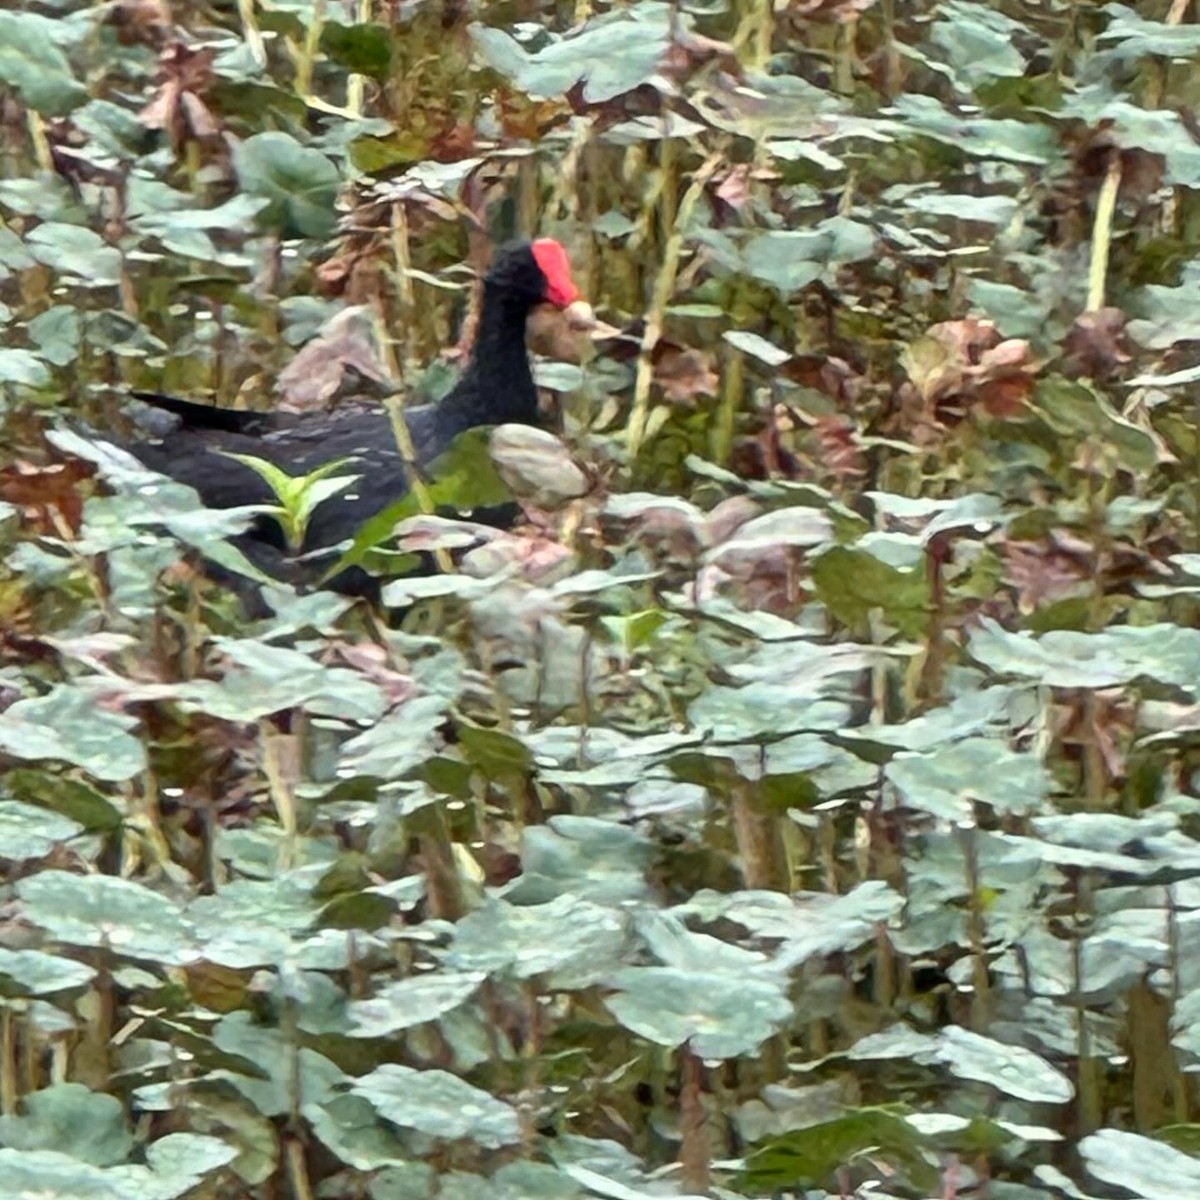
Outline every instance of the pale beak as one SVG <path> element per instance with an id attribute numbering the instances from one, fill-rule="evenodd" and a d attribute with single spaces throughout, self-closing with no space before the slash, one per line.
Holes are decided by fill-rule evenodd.
<path id="1" fill-rule="evenodd" d="M 590 304 L 583 300 L 575 300 L 563 310 L 568 326 L 573 332 L 585 333 L 594 340 L 600 340 L 621 335 L 619 329 L 598 320 Z"/>

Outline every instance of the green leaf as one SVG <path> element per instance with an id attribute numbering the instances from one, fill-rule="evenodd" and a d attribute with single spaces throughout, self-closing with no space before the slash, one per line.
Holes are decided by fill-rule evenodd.
<path id="1" fill-rule="evenodd" d="M 1147 109 L 1124 97 L 1114 97 L 1103 89 L 1090 88 L 1070 92 L 1065 96 L 1060 116 L 1084 120 L 1089 124 L 1102 125 L 1118 147 L 1143 154 L 1159 154 L 1166 162 L 1165 183 L 1193 188 L 1200 185 L 1200 149 L 1176 111 Z"/>
<path id="2" fill-rule="evenodd" d="M 378 777 L 382 779 L 402 779 L 429 760 L 437 745 L 435 735 L 445 721 L 448 707 L 448 699 L 434 694 L 412 698 L 370 728 L 343 745 L 338 773 L 348 777 L 359 775 Z"/>
<path id="3" fill-rule="evenodd" d="M 218 264 L 235 267 L 247 262 L 242 255 L 217 251 L 210 234 L 232 228 L 253 227 L 255 220 L 271 203 L 268 197 L 240 194 L 213 208 L 194 208 L 194 197 L 152 181 L 142 181 L 140 189 L 131 195 L 131 205 L 136 213 L 130 223 L 133 229 L 146 236 L 156 238 L 172 253 L 201 260 L 207 264 Z"/>
<path id="4" fill-rule="evenodd" d="M 1038 338 L 1047 334 L 1047 323 L 1050 317 L 1045 302 L 1032 292 L 1009 284 L 977 278 L 970 279 L 967 285 L 967 292 L 973 309 L 980 311 L 995 322 L 999 331 L 1006 337 L 1021 338 Z"/>
<path id="5" fill-rule="evenodd" d="M 8 278 L 11 271 L 23 271 L 34 265 L 36 261 L 28 252 L 20 236 L 10 228 L 0 227 L 0 266 L 7 269 L 0 278 Z"/>
<path id="6" fill-rule="evenodd" d="M 794 232 L 762 234 L 751 240 L 743 255 L 746 270 L 749 274 L 786 294 L 797 292 L 820 278 L 824 271 L 824 264 L 816 258 L 824 242 L 817 234 Z"/>
<path id="7" fill-rule="evenodd" d="M 925 1156 L 925 1139 L 903 1117 L 898 1107 L 856 1108 L 831 1120 L 821 1121 L 772 1139 L 754 1150 L 747 1159 L 742 1184 L 743 1188 L 758 1193 L 791 1189 L 804 1184 L 816 1184 L 830 1178 L 848 1163 L 868 1153 L 902 1164 L 922 1193 L 937 1188 L 939 1173 Z"/>
<path id="8" fill-rule="evenodd" d="M 208 960 L 240 970 L 270 964 L 284 954 L 291 956 L 300 966 L 311 967 L 310 954 L 321 947 L 308 937 L 319 915 L 319 905 L 306 885 L 293 875 L 265 880 L 239 879 L 230 882 L 215 895 L 196 897 L 187 908 L 187 916 Z M 310 852 L 317 865 L 324 865 L 317 847 L 310 844 Z M 274 869 L 274 859 L 269 855 L 267 869 Z M 233 857 L 232 847 L 226 853 Z"/>
<path id="9" fill-rule="evenodd" d="M 1116 3 L 1110 3 L 1104 6 L 1109 19 L 1107 25 L 1097 36 L 1098 43 L 1119 43 L 1106 52 L 1115 62 L 1146 56 L 1169 59 L 1190 59 L 1200 52 L 1200 27 L 1190 24 L 1170 24 L 1160 21 L 1147 19 L 1128 6 Z"/>
<path id="10" fill-rule="evenodd" d="M 294 477 L 268 461 L 252 455 L 227 451 L 218 451 L 222 456 L 240 462 L 251 469 L 267 483 L 282 507 L 293 491 Z"/>
<path id="11" fill-rule="evenodd" d="M 853 628 L 862 629 L 872 609 L 879 609 L 909 637 L 918 637 L 928 623 L 928 592 L 925 571 L 918 569 L 898 570 L 867 551 L 842 547 L 833 547 L 815 559 L 812 566 L 812 577 L 819 596 L 836 618 Z"/>
<path id="12" fill-rule="evenodd" d="M 449 1073 L 438 1070 L 421 1071 L 387 1062 L 352 1084 L 350 1092 L 367 1100 L 383 1118 L 404 1129 L 412 1129 L 443 1140 L 469 1139 L 488 1150 L 517 1143 L 521 1136 L 517 1112 L 511 1107 Z"/>
<path id="13" fill-rule="evenodd" d="M 583 988 L 605 977 L 618 963 L 626 938 L 623 922 L 614 910 L 564 894 L 544 904 L 516 906 L 499 900 L 490 900 L 458 923 L 447 963 L 462 970 L 522 979 L 548 975 L 556 988 Z"/>
<path id="14" fill-rule="evenodd" d="M 223 456 L 239 462 L 253 470 L 267 483 L 279 501 L 279 509 L 275 514 L 279 519 L 289 545 L 294 550 L 298 549 L 303 543 L 309 519 L 319 505 L 350 486 L 359 479 L 361 475 L 346 475 L 333 479 L 328 477 L 354 460 L 352 456 L 331 460 L 304 475 L 293 476 L 266 460 L 248 454 L 220 451 Z"/>
<path id="15" fill-rule="evenodd" d="M 1076 1092 L 1068 1077 L 1038 1055 L 1023 1047 L 1007 1044 L 951 1024 L 932 1037 L 912 1033 L 900 1027 L 861 1038 L 850 1048 L 849 1056 L 853 1061 L 880 1058 L 912 1058 L 916 1061 L 943 1065 L 960 1078 L 988 1084 L 1004 1094 L 1037 1103 L 1065 1104 Z"/>
<path id="16" fill-rule="evenodd" d="M 441 972 L 403 979 L 387 986 L 370 999 L 353 1002 L 347 1007 L 352 1023 L 348 1036 L 366 1038 L 387 1037 L 405 1029 L 437 1019 L 465 1002 L 479 987 L 486 977 L 482 972 Z"/>
<path id="17" fill-rule="evenodd" d="M 0 1142 L 14 1149 L 27 1151 L 59 1148 L 69 1144 L 73 1158 L 98 1167 L 108 1166 L 125 1161 L 133 1146 L 133 1139 L 126 1125 L 124 1107 L 120 1100 L 112 1096 L 94 1092 L 81 1084 L 68 1082 L 55 1085 L 23 1096 L 21 1116 L 0 1116 Z"/>
<path id="18" fill-rule="evenodd" d="M 111 831 L 119 826 L 123 818 L 123 809 L 100 790 L 80 780 L 64 778 L 45 770 L 14 768 L 5 773 L 4 786 L 18 798 L 46 810 L 58 813 L 85 828 L 96 831 Z"/>
<path id="19" fill-rule="evenodd" d="M 352 72 L 386 82 L 390 76 L 392 57 L 391 36 L 387 27 L 377 24 L 357 24 L 353 25 L 326 23 L 321 30 L 321 48 L 331 59 Z"/>
<path id="20" fill-rule="evenodd" d="M 344 1162 L 360 1171 L 376 1171 L 391 1164 L 409 1164 L 410 1150 L 406 1142 L 378 1116 L 373 1106 L 360 1096 L 342 1094 L 320 1105 L 310 1104 L 305 1106 L 304 1115 L 311 1125 L 313 1132 L 329 1150 Z M 413 1162 L 412 1167 L 429 1167 Z M 373 1182 L 372 1195 L 378 1195 Z M 431 1193 L 425 1193 L 426 1200 L 431 1200 Z"/>
<path id="21" fill-rule="evenodd" d="M 0 851 L 5 859 L 20 860 L 43 857 L 51 852 L 57 844 L 69 840 L 82 832 L 82 827 L 65 817 L 55 815 L 35 806 L 12 800 L 0 800 Z"/>
<path id="22" fill-rule="evenodd" d="M 970 655 L 994 672 L 1057 687 L 1107 688 L 1143 677 L 1195 692 L 1200 675 L 1200 631 L 1166 623 L 1147 626 L 1115 626 L 1095 635 L 1069 630 L 1055 630 L 1036 638 L 1027 633 L 1011 633 L 1002 629 L 995 621 L 984 617 L 969 641 Z"/>
<path id="23" fill-rule="evenodd" d="M 553 816 L 547 825 L 531 826 L 524 830 L 522 850 L 523 874 L 506 888 L 505 897 L 519 905 L 547 903 L 567 893 L 605 906 L 641 900 L 648 895 L 645 872 L 655 853 L 654 844 L 642 833 L 603 819 L 570 815 Z"/>
<path id="24" fill-rule="evenodd" d="M 34 258 L 83 286 L 92 287 L 114 286 L 119 280 L 122 260 L 120 251 L 106 242 L 100 235 L 85 226 L 54 221 L 47 221 L 37 226 L 26 235 L 25 244 Z"/>
<path id="25" fill-rule="evenodd" d="M 694 964 L 685 969 L 666 967 L 632 967 L 613 973 L 610 984 L 618 990 L 604 1002 L 626 1029 L 660 1045 L 678 1047 L 687 1044 L 702 1058 L 727 1059 L 751 1053 L 793 1016 L 784 978 L 769 975 L 749 954 L 742 970 L 707 971 Z"/>
<path id="26" fill-rule="evenodd" d="M 439 1174 L 431 1164 L 410 1159 L 401 1165 L 387 1166 L 375 1173 L 372 1178 L 370 1200 L 437 1200 L 446 1177 Z"/>
<path id="27" fill-rule="evenodd" d="M 931 27 L 930 36 L 932 43 L 944 53 L 960 81 L 968 88 L 975 88 L 997 78 L 1022 76 L 1025 71 L 1025 60 L 1017 47 L 1020 39 L 1028 40 L 1030 30 L 1000 11 L 962 0 L 948 0 L 938 7 L 938 19 Z"/>
<path id="28" fill-rule="evenodd" d="M 602 104 L 645 83 L 656 70 L 672 36 L 669 6 L 654 0 L 645 0 L 637 5 L 596 16 L 569 37 L 558 40 L 531 54 L 523 49 L 507 32 L 475 23 L 468 28 L 472 38 L 486 64 L 513 80 L 520 89 L 536 97 L 562 96 L 583 79 L 583 100 L 589 104 Z M 680 18 L 683 28 L 691 19 Z"/>
<path id="29" fill-rule="evenodd" d="M 17 701 L 0 715 L 0 751 L 24 760 L 57 759 L 75 764 L 101 780 L 118 781 L 127 780 L 145 769 L 145 750 L 141 741 L 129 731 L 137 722 L 132 718 L 98 708 L 91 697 L 82 689 L 62 684 L 40 697 Z"/>
<path id="30" fill-rule="evenodd" d="M 165 1175 L 159 1185 L 162 1190 L 137 1192 L 138 1200 L 151 1200 L 153 1196 L 181 1197 L 196 1186 L 197 1181 L 192 1172 L 208 1163 L 229 1164 L 245 1184 L 252 1187 L 265 1182 L 279 1165 L 279 1141 L 271 1122 L 253 1109 L 243 1098 L 222 1087 L 221 1091 L 206 1086 L 201 1092 L 205 1117 L 222 1130 L 223 1139 L 190 1134 L 172 1134 L 149 1146 L 146 1152 L 147 1161 L 157 1167 L 161 1162 L 155 1148 L 162 1144 L 161 1165 L 165 1173 L 178 1163 L 181 1170 L 179 1175 Z M 140 1109 L 170 1113 L 178 1107 L 179 1084 L 164 1084 L 160 1089 L 150 1086 L 139 1089 L 136 1098 Z"/>
<path id="31" fill-rule="evenodd" d="M 189 958 L 187 930 L 182 914 L 168 899 L 133 881 L 102 875 L 81 876 L 58 870 L 48 870 L 17 882 L 16 889 L 24 904 L 23 915 L 30 922 L 43 928 L 54 940 L 83 947 L 106 947 L 119 956 L 169 963 L 181 963 Z"/>
<path id="32" fill-rule="evenodd" d="M 163 1192 L 169 1196 L 179 1196 L 191 1190 L 208 1177 L 233 1162 L 238 1152 L 221 1138 L 191 1133 L 170 1133 L 153 1141 L 145 1149 L 146 1162 L 153 1172 Z"/>
<path id="33" fill-rule="evenodd" d="M 88 218 L 78 202 L 77 196 L 61 177 L 51 172 L 36 171 L 22 178 L 0 180 L 0 203 L 23 215 L 32 215 L 46 221 L 83 222 Z"/>
<path id="34" fill-rule="evenodd" d="M 756 358 L 770 367 L 779 366 L 792 357 L 790 352 L 782 349 L 766 339 L 749 331 L 726 330 L 722 335 L 725 340 L 739 350 Z"/>
<path id="35" fill-rule="evenodd" d="M 283 237 L 327 237 L 336 223 L 334 207 L 341 181 L 336 167 L 320 152 L 305 147 L 288 134 L 280 132 L 266 132 L 251 136 L 234 149 L 233 160 L 241 188 L 253 195 L 265 197 L 272 203 L 263 216 L 273 223 Z"/>
<path id="36" fill-rule="evenodd" d="M 998 814 L 1011 813 L 1025 815 L 1043 810 L 1051 789 L 1051 779 L 1041 759 L 1033 754 L 1015 752 L 1001 739 L 968 738 L 959 742 L 945 744 L 923 755 L 899 754 L 886 768 L 885 775 L 907 806 L 952 821 L 970 821 L 974 819 L 976 802 L 985 804 Z"/>
<path id="37" fill-rule="evenodd" d="M 87 100 L 87 91 L 73 76 L 68 59 L 57 43 L 62 23 L 31 12 L 0 12 L 0 80 L 12 87 L 28 107 L 47 116 L 63 116 Z"/>
<path id="38" fill-rule="evenodd" d="M 518 738 L 501 730 L 485 728 L 460 722 L 457 726 L 458 740 L 470 760 L 480 766 L 490 778 L 509 772 L 527 773 L 533 767 L 533 758 L 525 744 Z"/>
<path id="39" fill-rule="evenodd" d="M 40 1200 L 129 1200 L 132 1187 L 146 1187 L 150 1180 L 150 1173 L 142 1170 L 139 1177 L 133 1171 L 117 1177 L 115 1173 L 80 1162 L 64 1153 L 46 1150 L 25 1151 L 5 1147 L 0 1150 L 0 1194 L 13 1197 L 33 1196 Z M 149 1190 L 138 1193 L 143 1196 L 160 1198 L 164 1193 Z"/>
<path id="40" fill-rule="evenodd" d="M 57 305 L 40 314 L 28 323 L 28 332 L 43 358 L 56 366 L 66 366 L 78 358 L 81 335 L 81 325 L 78 310 L 70 305 Z"/>
<path id="41" fill-rule="evenodd" d="M 456 437 L 449 448 L 425 468 L 430 499 L 434 506 L 462 512 L 477 508 L 496 506 L 512 500 L 512 496 L 490 455 L 490 430 L 481 427 L 468 430 Z M 421 512 L 421 503 L 411 489 L 406 495 L 363 523 L 350 547 L 323 578 L 331 578 L 345 568 L 362 562 L 371 550 L 388 541 L 400 521 Z M 384 599 L 387 604 L 402 603 Z"/>
<path id="42" fill-rule="evenodd" d="M 0 384 L 15 384 L 28 387 L 39 388 L 48 386 L 51 381 L 51 375 L 44 361 L 28 350 L 0 347 Z"/>
<path id="43" fill-rule="evenodd" d="M 916 93 L 909 93 L 895 99 L 891 110 L 912 133 L 934 139 L 967 156 L 1040 166 L 1045 166 L 1058 158 L 1056 133 L 1047 125 L 1010 119 L 994 119 L 973 115 L 968 119 L 949 112 L 933 97 Z"/>
<path id="44" fill-rule="evenodd" d="M 255 1078 L 235 1072 L 218 1072 L 239 1092 L 250 1101 L 256 1112 L 268 1117 L 279 1117 L 291 1111 L 297 1089 L 306 1102 L 319 1105 L 328 1101 L 346 1080 L 344 1073 L 328 1058 L 314 1050 L 298 1046 L 281 1030 L 258 1024 L 249 1011 L 241 1010 L 227 1015 L 217 1025 L 214 1035 L 215 1045 L 225 1052 L 238 1055 L 262 1067 L 268 1078 Z"/>
<path id="45" fill-rule="evenodd" d="M 95 969 L 72 959 L 35 950 L 12 950 L 0 947 L 0 994 L 7 996 L 44 996 L 63 991 L 76 991 L 88 986 L 95 977 Z"/>
<path id="46" fill-rule="evenodd" d="M 705 889 L 694 894 L 689 901 L 674 910 L 681 917 L 689 915 L 707 923 L 723 919 L 738 923 L 759 938 L 782 939 L 782 943 L 772 962 L 777 970 L 796 968 L 815 956 L 836 953 L 852 953 L 874 938 L 881 922 L 887 922 L 897 914 L 903 905 L 902 897 L 881 881 L 866 881 L 842 897 L 810 892 L 791 897 L 769 892 L 747 890 L 724 894 Z"/>
<path id="47" fill-rule="evenodd" d="M 292 708 L 304 708 L 313 713 L 335 716 L 343 720 L 377 720 L 387 707 L 378 687 L 356 672 L 343 668 L 325 666 L 298 650 L 267 644 L 252 638 L 217 638 L 214 643 L 229 663 L 220 680 L 199 679 L 175 686 L 171 693 L 188 709 L 206 712 L 226 720 L 242 722 L 256 721 L 269 714 Z"/>
<path id="48" fill-rule="evenodd" d="M 820 277 L 830 264 L 857 261 L 871 257 L 875 251 L 875 238 L 869 228 L 848 218 L 834 217 L 808 230 L 767 232 L 751 238 L 742 253 L 743 268 L 751 276 L 775 287 L 786 294 L 799 290 Z"/>

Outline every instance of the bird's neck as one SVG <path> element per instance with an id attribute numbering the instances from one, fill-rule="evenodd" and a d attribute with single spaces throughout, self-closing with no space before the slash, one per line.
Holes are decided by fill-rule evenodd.
<path id="1" fill-rule="evenodd" d="M 537 420 L 538 402 L 525 340 L 526 320 L 530 307 L 526 298 L 485 284 L 478 328 L 471 356 L 460 380 L 443 404 L 453 415 L 454 424 L 461 429 L 482 425 L 495 425 L 512 422 L 533 424 Z"/>

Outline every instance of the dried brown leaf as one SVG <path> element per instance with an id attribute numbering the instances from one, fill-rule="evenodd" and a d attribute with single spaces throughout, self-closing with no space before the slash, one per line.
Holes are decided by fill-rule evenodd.
<path id="1" fill-rule="evenodd" d="M 166 0 L 118 0 L 108 12 L 107 23 L 115 28 L 118 41 L 123 45 L 148 45 L 157 49 L 166 43 L 172 32 L 172 23 L 170 10 Z"/>
<path id="2" fill-rule="evenodd" d="M 91 465 L 80 460 L 73 460 L 42 466 L 21 459 L 0 470 L 0 499 L 19 508 L 26 526 L 38 534 L 62 536 L 64 532 L 78 533 L 81 526 L 84 496 L 78 484 L 93 474 Z"/>
<path id="3" fill-rule="evenodd" d="M 902 360 L 910 380 L 936 423 L 958 418 L 977 406 L 998 418 L 1010 417 L 1019 413 L 1032 390 L 1040 365 L 1032 359 L 1028 343 L 1022 339 L 1001 340 L 995 324 L 985 319 L 971 317 L 937 324 L 907 347 Z"/>
<path id="4" fill-rule="evenodd" d="M 750 164 L 743 163 L 732 166 L 716 188 L 716 196 L 735 210 L 743 208 L 750 199 L 750 187 L 751 169 Z"/>
<path id="5" fill-rule="evenodd" d="M 820 448 L 821 463 L 842 481 L 861 476 L 866 473 L 867 465 L 859 440 L 857 428 L 851 420 L 842 414 L 830 414 L 818 418 L 815 425 L 815 432 Z"/>
<path id="6" fill-rule="evenodd" d="M 788 0 L 787 11 L 791 14 L 809 20 L 822 22 L 843 23 L 853 20 L 876 4 L 878 0 Z"/>
<path id="7" fill-rule="evenodd" d="M 220 133 L 220 123 L 201 98 L 214 82 L 213 64 L 216 51 L 210 47 L 194 49 L 175 42 L 162 52 L 156 81 L 158 90 L 138 114 L 138 120 L 147 128 L 164 130 L 174 146 L 179 148 L 189 137 L 199 140 L 209 139 Z"/>
<path id="8" fill-rule="evenodd" d="M 1117 369 L 1131 360 L 1124 334 L 1125 326 L 1125 314 L 1121 309 L 1111 306 L 1085 313 L 1078 317 L 1065 339 L 1062 370 L 1068 378 L 1088 377 L 1102 382 L 1111 379 Z"/>
<path id="9" fill-rule="evenodd" d="M 331 642 L 327 649 L 328 657 L 357 671 L 382 689 L 391 705 L 397 705 L 416 695 L 419 689 L 412 677 L 392 665 L 390 651 L 383 646 L 375 643 L 349 642 L 338 639 Z"/>
<path id="10" fill-rule="evenodd" d="M 719 378 L 714 368 L 714 355 L 708 351 L 686 348 L 660 342 L 653 355 L 653 379 L 671 403 L 688 403 L 698 395 L 716 395 L 719 384 Z"/>
<path id="11" fill-rule="evenodd" d="M 1044 605 L 1078 594 L 1080 587 L 1089 582 L 1089 572 L 1086 566 L 1064 548 L 1057 548 L 1044 542 L 1013 542 L 1003 545 L 1006 580 L 1018 590 L 1018 609 L 1024 614 L 1033 613 Z"/>
<path id="12" fill-rule="evenodd" d="M 281 398 L 278 409 L 289 412 L 326 411 L 333 407 L 345 387 L 358 390 L 364 383 L 390 389 L 392 384 L 376 347 L 370 311 L 359 305 L 342 310 L 331 318 L 280 373 L 277 382 L 277 391 Z"/>

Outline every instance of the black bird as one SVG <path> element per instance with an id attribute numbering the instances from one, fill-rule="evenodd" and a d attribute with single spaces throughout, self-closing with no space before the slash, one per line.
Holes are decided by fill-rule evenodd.
<path id="1" fill-rule="evenodd" d="M 322 502 L 312 514 L 299 555 L 312 555 L 303 571 L 286 559 L 286 541 L 277 521 L 263 516 L 237 542 L 250 560 L 265 571 L 293 581 L 317 579 L 335 560 L 331 551 L 352 539 L 364 522 L 404 497 L 410 485 L 389 417 L 383 408 L 307 415 L 266 413 L 219 408 L 140 391 L 135 397 L 180 419 L 177 427 L 160 438 L 129 444 L 127 448 L 146 466 L 194 488 L 210 509 L 274 503 L 270 488 L 254 470 L 220 452 L 254 455 L 297 477 L 333 460 L 353 456 L 340 473 L 361 476 L 345 491 Z M 486 275 L 475 345 L 459 381 L 441 401 L 404 412 L 418 467 L 427 465 L 445 451 L 459 434 L 476 427 L 511 423 L 538 424 L 538 399 L 524 337 L 529 310 L 544 302 L 565 309 L 574 305 L 586 324 L 591 310 L 579 300 L 564 247 L 553 239 L 511 242 L 498 250 Z M 346 594 L 377 595 L 377 581 L 357 568 L 330 579 L 327 585 Z"/>

